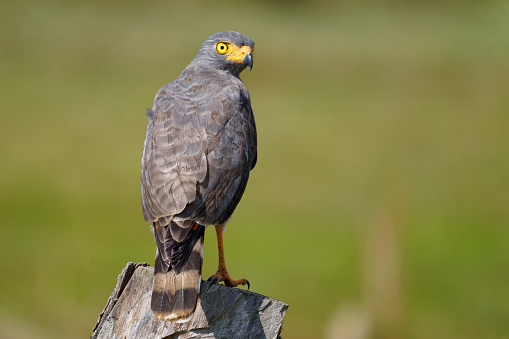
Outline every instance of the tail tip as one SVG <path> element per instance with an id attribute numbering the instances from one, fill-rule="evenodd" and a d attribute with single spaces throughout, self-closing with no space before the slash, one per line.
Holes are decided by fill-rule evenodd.
<path id="1" fill-rule="evenodd" d="M 154 314 L 154 318 L 156 318 L 164 320 L 168 320 L 173 321 L 179 323 L 184 323 L 189 321 L 192 317 L 194 313 L 194 312 L 184 314 L 180 313 L 170 312 L 163 312 L 152 310 L 153 314 Z"/>

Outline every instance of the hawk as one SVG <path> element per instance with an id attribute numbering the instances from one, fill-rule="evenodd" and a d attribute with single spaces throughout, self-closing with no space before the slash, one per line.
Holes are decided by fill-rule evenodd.
<path id="1" fill-rule="evenodd" d="M 215 225 L 219 255 L 218 271 L 208 280 L 216 283 L 222 281 L 228 286 L 250 285 L 246 279 L 232 280 L 226 270 L 223 248 L 223 231 L 243 194 L 251 171 L 255 166 L 257 158 L 257 139 L 255 123 L 249 93 L 239 75 L 248 66 L 252 69 L 254 41 L 239 32 L 223 31 L 212 35 L 204 42 L 196 56 L 176 79 L 159 90 L 151 110 L 147 110 L 148 124 L 143 150 L 141 170 L 141 194 L 144 220 L 153 224 L 157 249 L 155 263 L 151 308 L 155 317 L 176 320 L 186 320 L 195 309 L 201 283 L 201 273 L 203 258 L 204 231 L 207 226 Z"/>

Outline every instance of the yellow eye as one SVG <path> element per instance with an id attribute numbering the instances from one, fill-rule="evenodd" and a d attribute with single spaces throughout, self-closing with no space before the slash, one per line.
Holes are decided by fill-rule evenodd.
<path id="1" fill-rule="evenodd" d="M 227 44 L 223 42 L 218 42 L 216 46 L 216 49 L 219 54 L 224 54 L 228 51 L 229 47 L 228 44 Z"/>

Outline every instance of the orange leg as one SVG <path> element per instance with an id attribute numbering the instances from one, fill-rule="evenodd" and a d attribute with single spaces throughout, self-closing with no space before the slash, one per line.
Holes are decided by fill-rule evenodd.
<path id="1" fill-rule="evenodd" d="M 223 281 L 226 286 L 231 287 L 235 287 L 239 285 L 247 285 L 249 290 L 250 283 L 245 279 L 241 279 L 235 280 L 231 279 L 228 273 L 226 268 L 224 256 L 223 239 L 223 226 L 215 226 L 217 238 L 219 259 L 218 269 L 216 273 L 207 280 L 216 283 Z"/>

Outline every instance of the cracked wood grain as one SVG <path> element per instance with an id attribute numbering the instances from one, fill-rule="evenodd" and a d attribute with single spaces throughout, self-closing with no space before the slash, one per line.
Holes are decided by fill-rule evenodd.
<path id="1" fill-rule="evenodd" d="M 288 305 L 281 301 L 251 292 L 202 281 L 200 294 L 195 312 L 187 322 L 180 323 L 154 318 L 150 308 L 150 298 L 153 276 L 153 268 L 144 263 L 128 263 L 118 278 L 117 285 L 109 299 L 105 308 L 101 314 L 92 335 L 92 339 L 107 338 L 163 338 L 172 339 L 195 338 L 279 338 Z"/>

